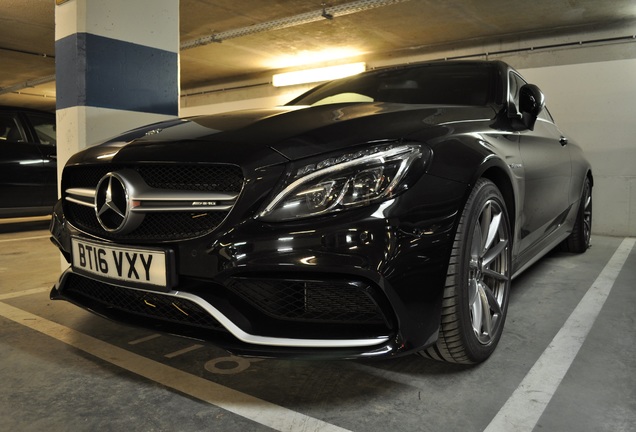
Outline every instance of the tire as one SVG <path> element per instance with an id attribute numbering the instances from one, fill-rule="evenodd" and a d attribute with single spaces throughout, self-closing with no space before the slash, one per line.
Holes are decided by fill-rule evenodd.
<path id="1" fill-rule="evenodd" d="M 501 336 L 506 318 L 511 280 L 511 260 L 512 238 L 509 220 L 504 200 L 498 188 L 491 181 L 481 178 L 475 185 L 464 208 L 454 240 L 443 296 L 442 314 L 437 343 L 419 353 L 434 359 L 453 363 L 470 364 L 480 363 L 487 359 L 495 349 Z"/>
<path id="2" fill-rule="evenodd" d="M 569 237 L 563 241 L 562 246 L 563 250 L 574 253 L 584 253 L 590 247 L 592 216 L 592 189 L 590 179 L 586 178 L 576 219 L 573 229 Z"/>

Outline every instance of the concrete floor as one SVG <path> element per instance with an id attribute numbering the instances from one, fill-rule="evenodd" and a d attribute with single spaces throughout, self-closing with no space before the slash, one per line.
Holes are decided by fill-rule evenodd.
<path id="1" fill-rule="evenodd" d="M 488 361 L 476 367 L 446 365 L 414 356 L 384 361 L 315 361 L 251 360 L 233 357 L 217 348 L 182 339 L 119 325 L 91 315 L 67 303 L 49 301 L 48 294 L 60 271 L 60 257 L 48 239 L 47 222 L 0 223 L 0 431 L 205 431 L 266 431 L 494 431 L 636 431 L 636 247 L 626 249 L 622 238 L 593 236 L 593 247 L 583 256 L 552 252 L 514 281 L 507 324 L 498 349 Z M 606 266 L 616 251 L 625 251 L 625 264 Z M 608 296 L 584 296 L 599 287 L 610 291 Z M 587 326 L 590 332 L 576 333 Z"/>

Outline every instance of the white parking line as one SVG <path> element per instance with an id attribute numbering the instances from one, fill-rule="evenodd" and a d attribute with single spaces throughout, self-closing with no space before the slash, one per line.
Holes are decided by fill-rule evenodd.
<path id="1" fill-rule="evenodd" d="M 37 331 L 131 372 L 168 387 L 278 431 L 292 432 L 301 430 L 305 432 L 346 432 L 347 430 L 232 389 L 138 355 L 85 334 L 4 303 L 0 302 L 0 316 Z"/>
<path id="2" fill-rule="evenodd" d="M 0 218 L 0 225 L 7 224 L 17 224 L 37 222 L 42 222 L 47 221 L 51 219 L 51 215 L 44 216 L 25 217 L 17 218 Z"/>
<path id="3" fill-rule="evenodd" d="M 164 357 L 169 358 L 173 358 L 192 351 L 202 348 L 205 345 L 196 344 L 191 346 L 171 353 L 164 355 Z"/>
<path id="4" fill-rule="evenodd" d="M 634 238 L 625 238 L 612 257 L 563 326 L 511 396 L 485 430 L 485 432 L 531 432 L 534 428 L 575 358 L 593 325 L 636 241 Z"/>
<path id="5" fill-rule="evenodd" d="M 161 337 L 161 335 L 159 334 L 154 334 L 141 338 L 128 342 L 129 345 L 136 345 L 142 343 Z"/>
<path id="6" fill-rule="evenodd" d="M 0 242 L 1 243 L 30 240 L 41 239 L 47 239 L 51 237 L 50 235 L 46 235 L 44 236 L 40 236 L 26 237 L 7 239 L 1 239 Z"/>
<path id="7" fill-rule="evenodd" d="M 36 288 L 25 290 L 3 294 L 0 294 L 0 301 L 19 297 L 51 291 L 51 287 L 42 287 L 40 288 Z"/>

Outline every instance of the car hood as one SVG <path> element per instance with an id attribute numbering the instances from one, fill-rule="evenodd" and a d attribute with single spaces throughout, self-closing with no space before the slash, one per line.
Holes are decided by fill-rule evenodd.
<path id="1" fill-rule="evenodd" d="M 240 159 L 248 158 L 257 160 L 264 165 L 299 159 L 346 148 L 372 141 L 401 139 L 424 129 L 474 119 L 490 119 L 495 115 L 492 107 L 468 107 L 412 105 L 388 103 L 359 103 L 355 104 L 336 104 L 310 107 L 304 106 L 288 106 L 270 109 L 250 110 L 168 121 L 133 130 L 95 147 L 90 148 L 75 156 L 69 163 L 76 163 L 108 159 L 117 162 L 159 161 L 191 162 L 194 155 L 197 161 L 231 162 L 240 163 Z"/>

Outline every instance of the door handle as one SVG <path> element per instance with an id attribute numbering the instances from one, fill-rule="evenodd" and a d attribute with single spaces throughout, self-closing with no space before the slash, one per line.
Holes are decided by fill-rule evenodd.
<path id="1" fill-rule="evenodd" d="M 564 146 L 568 144 L 568 140 L 565 136 L 561 136 L 560 140 L 559 138 L 559 143 L 563 146 Z"/>

